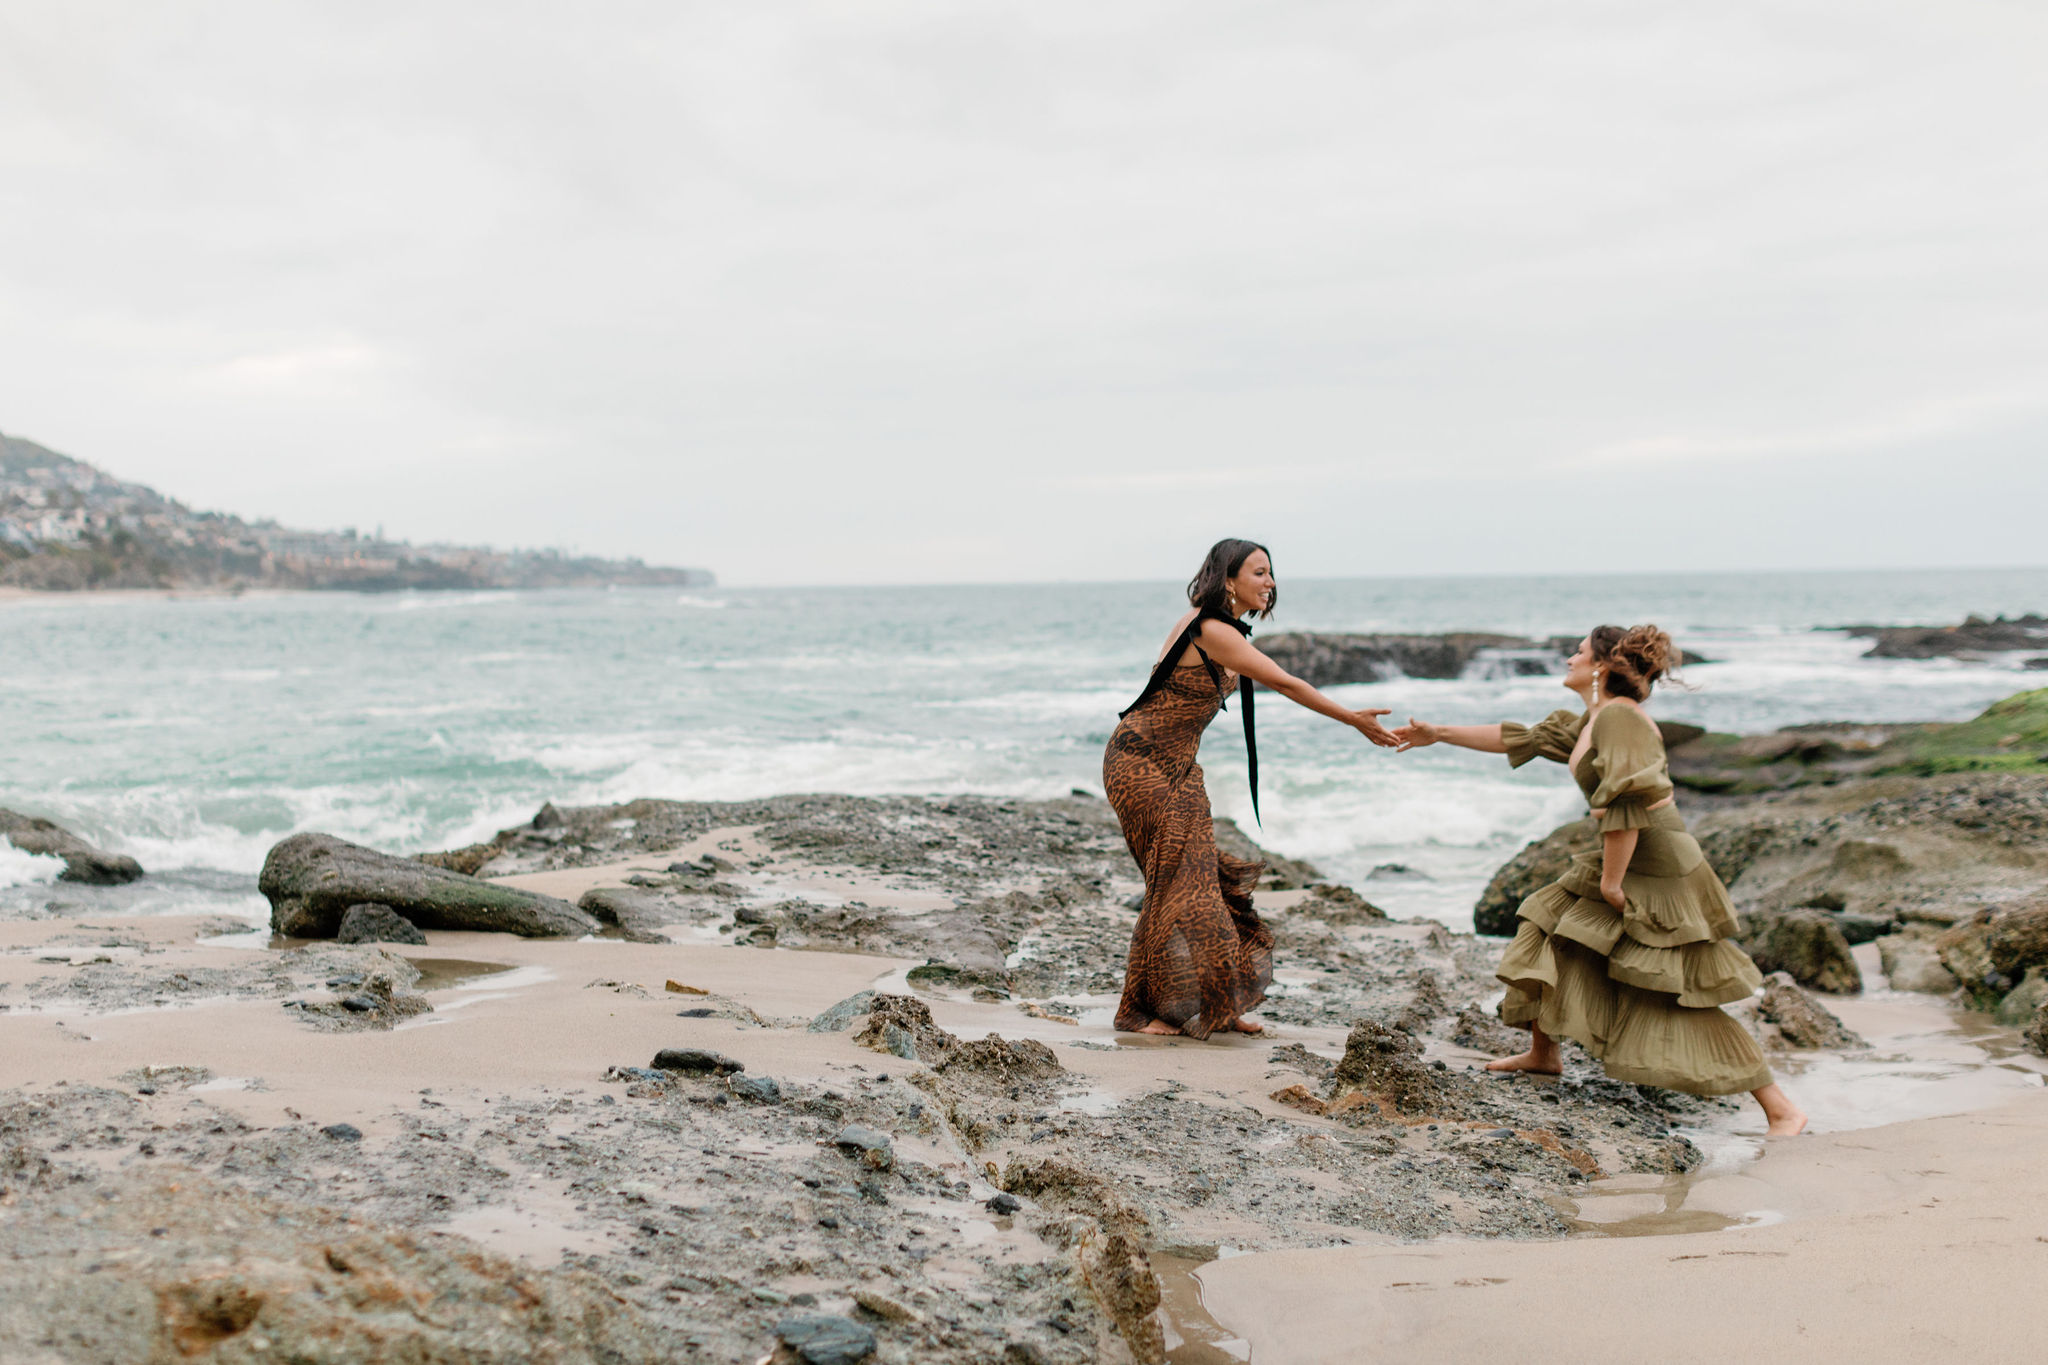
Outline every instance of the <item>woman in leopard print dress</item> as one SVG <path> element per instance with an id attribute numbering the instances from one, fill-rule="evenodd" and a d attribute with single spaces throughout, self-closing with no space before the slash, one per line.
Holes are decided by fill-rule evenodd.
<path id="1" fill-rule="evenodd" d="M 1259 1034 L 1262 1027 L 1241 1017 L 1261 1002 L 1272 976 L 1272 937 L 1252 907 L 1251 894 L 1261 866 L 1222 854 L 1215 845 L 1212 815 L 1197 754 L 1203 730 L 1222 708 L 1231 686 L 1239 687 L 1247 740 L 1254 811 L 1257 807 L 1257 767 L 1252 720 L 1253 682 L 1361 732 L 1376 744 L 1392 747 L 1395 739 L 1378 722 L 1385 709 L 1348 710 L 1285 671 L 1250 644 L 1244 615 L 1270 616 L 1278 596 L 1268 551 L 1257 543 L 1231 538 L 1215 544 L 1187 591 L 1191 609 L 1178 620 L 1142 694 L 1123 714 L 1104 755 L 1104 787 L 1146 883 L 1144 903 L 1132 941 L 1116 1027 L 1122 1031 L 1207 1037 L 1217 1029 Z"/>

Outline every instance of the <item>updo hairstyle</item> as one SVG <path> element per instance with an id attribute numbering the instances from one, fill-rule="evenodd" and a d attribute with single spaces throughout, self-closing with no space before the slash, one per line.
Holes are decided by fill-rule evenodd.
<path id="1" fill-rule="evenodd" d="M 1589 636 L 1594 662 L 1608 665 L 1604 689 L 1611 695 L 1642 702 L 1646 700 L 1653 685 L 1664 677 L 1676 682 L 1675 667 L 1680 656 L 1669 635 L 1652 623 L 1627 628 L 1611 625 L 1597 626 Z"/>

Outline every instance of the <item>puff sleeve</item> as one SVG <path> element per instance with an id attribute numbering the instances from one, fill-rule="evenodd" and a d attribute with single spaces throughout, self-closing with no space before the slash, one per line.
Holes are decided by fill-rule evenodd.
<path id="1" fill-rule="evenodd" d="M 1673 794 L 1662 737 L 1654 721 L 1633 706 L 1608 705 L 1595 720 L 1589 754 L 1599 784 L 1589 799 L 1594 810 L 1604 810 L 1598 822 L 1601 833 L 1648 827 L 1651 822 L 1648 808 Z"/>
<path id="2" fill-rule="evenodd" d="M 1503 722 L 1501 726 L 1502 741 L 1512 767 L 1519 767 L 1539 756 L 1561 763 L 1568 763 L 1584 722 L 1584 716 L 1568 709 L 1559 709 L 1532 727 L 1513 722 Z"/>

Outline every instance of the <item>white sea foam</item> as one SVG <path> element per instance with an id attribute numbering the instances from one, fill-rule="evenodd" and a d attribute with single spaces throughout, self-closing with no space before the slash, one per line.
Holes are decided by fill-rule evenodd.
<path id="1" fill-rule="evenodd" d="M 0 839 L 0 887 L 47 885 L 54 883 L 65 868 L 63 859 L 53 856 L 27 853 Z"/>

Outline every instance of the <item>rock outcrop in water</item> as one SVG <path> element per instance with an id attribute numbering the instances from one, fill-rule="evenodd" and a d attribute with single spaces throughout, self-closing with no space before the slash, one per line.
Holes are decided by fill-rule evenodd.
<path id="1" fill-rule="evenodd" d="M 1542 640 L 1488 632 L 1454 632 L 1439 634 L 1375 634 L 1288 632 L 1259 639 L 1258 648 L 1287 671 L 1317 687 L 1376 682 L 1395 676 L 1438 679 L 1561 675 L 1580 637 L 1560 636 Z M 1699 656 L 1681 652 L 1685 665 L 1709 662 Z"/>
<path id="2" fill-rule="evenodd" d="M 598 931 L 599 921 L 567 902 L 453 872 L 411 859 L 390 856 L 323 834 L 307 833 L 292 836 L 271 849 L 259 879 L 259 889 L 271 901 L 273 931 L 295 937 L 326 938 L 336 935 L 349 908 L 364 903 L 383 905 L 418 928 L 512 933 L 526 937 L 573 937 Z"/>
<path id="3" fill-rule="evenodd" d="M 145 873 L 136 859 L 102 850 L 48 820 L 0 809 L 0 839 L 27 853 L 60 857 L 67 865 L 58 880 L 95 885 L 122 885 L 140 879 Z"/>
<path id="4" fill-rule="evenodd" d="M 1852 637 L 1872 638 L 1875 642 L 1863 658 L 1931 659 L 1949 657 L 1975 657 L 2033 651 L 2048 651 L 2048 617 L 2031 614 L 2011 619 L 2001 616 L 1990 620 L 1973 614 L 1959 625 L 1942 627 L 1902 627 L 1854 626 L 1843 628 Z"/>

